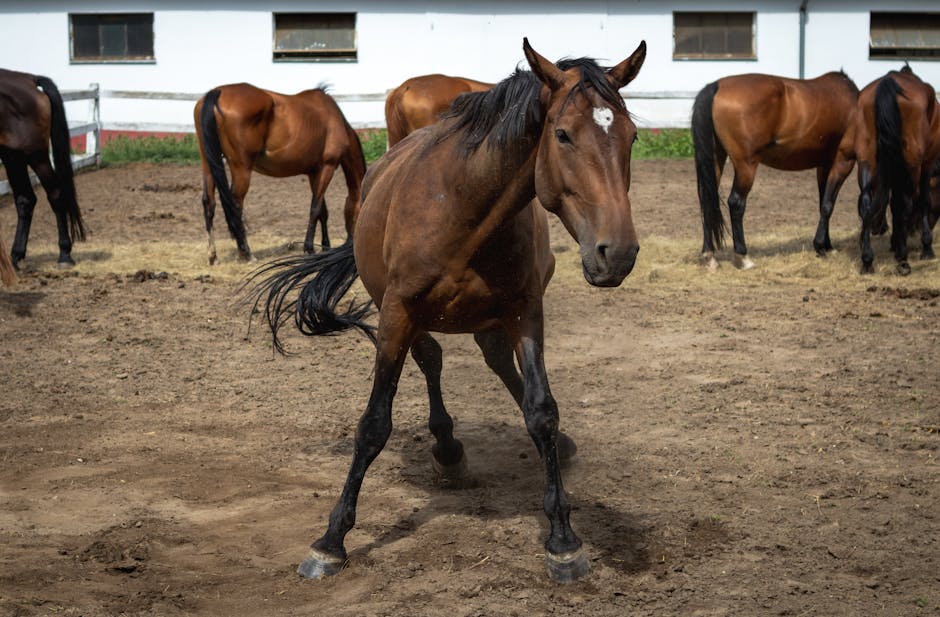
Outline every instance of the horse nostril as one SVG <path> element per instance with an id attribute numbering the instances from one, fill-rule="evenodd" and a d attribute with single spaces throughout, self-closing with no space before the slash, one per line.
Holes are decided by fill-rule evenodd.
<path id="1" fill-rule="evenodd" d="M 597 254 L 598 258 L 598 262 L 606 265 L 607 261 L 608 244 L 597 244 L 596 249 Z"/>

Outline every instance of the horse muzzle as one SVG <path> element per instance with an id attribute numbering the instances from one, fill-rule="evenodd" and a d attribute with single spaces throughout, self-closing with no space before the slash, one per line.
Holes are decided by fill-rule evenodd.
<path id="1" fill-rule="evenodd" d="M 600 242 L 586 250 L 583 246 L 581 251 L 583 275 L 589 284 L 599 287 L 618 287 L 626 277 L 633 270 L 640 247 L 637 243 L 620 250 Z"/>

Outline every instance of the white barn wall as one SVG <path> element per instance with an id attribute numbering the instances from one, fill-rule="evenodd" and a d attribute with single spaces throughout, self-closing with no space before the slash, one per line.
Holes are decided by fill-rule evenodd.
<path id="1" fill-rule="evenodd" d="M 244 80 L 277 91 L 293 92 L 328 81 L 334 95 L 379 94 L 415 75 L 441 71 L 493 82 L 507 75 L 522 61 L 521 40 L 524 35 L 545 56 L 556 59 L 567 56 L 593 56 L 609 63 L 623 59 L 645 38 L 649 54 L 639 77 L 624 93 L 693 92 L 723 75 L 760 72 L 796 77 L 799 69 L 799 0 L 679 2 L 668 5 L 652 0 L 445 1 L 415 0 L 391 3 L 379 0 L 248 2 L 201 2 L 125 0 L 86 2 L 10 0 L 0 3 L 0 62 L 4 67 L 49 75 L 64 89 L 80 89 L 97 82 L 102 89 L 201 93 L 215 85 Z M 868 60 L 868 12 L 888 9 L 882 3 L 811 0 L 806 31 L 806 75 L 810 77 L 842 67 L 860 86 L 898 65 L 899 61 Z M 113 64 L 70 64 L 69 58 L 68 12 L 154 12 L 155 61 L 151 63 Z M 272 12 L 313 10 L 357 13 L 358 60 L 354 62 L 273 62 L 272 57 Z M 757 60 L 672 60 L 672 10 L 704 10 L 756 10 Z M 102 98 L 101 114 L 105 127 L 131 124 L 183 128 L 192 126 L 192 102 Z M 655 126 L 682 125 L 688 123 L 691 100 L 629 100 L 630 109 L 644 124 Z M 383 104 L 379 102 L 342 102 L 343 111 L 354 125 L 383 126 Z M 936 85 L 940 83 L 940 62 L 912 62 L 916 72 Z M 890 10 L 939 10 L 936 1 L 910 0 L 891 3 Z M 71 103 L 68 111 L 73 122 L 81 121 L 88 103 Z"/>

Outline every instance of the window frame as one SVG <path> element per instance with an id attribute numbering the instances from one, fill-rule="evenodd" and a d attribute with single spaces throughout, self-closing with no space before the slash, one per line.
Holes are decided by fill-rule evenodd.
<path id="1" fill-rule="evenodd" d="M 150 12 L 70 12 L 67 14 L 69 33 L 69 58 L 70 64 L 152 64 L 156 63 L 155 13 Z M 120 18 L 129 16 L 137 17 L 142 16 L 149 17 L 150 55 L 135 55 L 127 54 L 127 35 L 128 21 L 122 23 L 125 39 L 125 54 L 120 56 L 76 56 L 76 37 L 74 17 Z M 101 29 L 102 21 L 97 21 L 99 50 L 101 46 Z"/>
<path id="2" fill-rule="evenodd" d="M 868 41 L 869 51 L 868 56 L 869 60 L 888 60 L 895 61 L 905 59 L 921 61 L 940 61 L 940 11 L 869 11 L 869 34 Z M 927 30 L 936 34 L 939 42 L 933 47 L 928 46 L 874 45 L 875 25 L 876 16 L 886 19 L 906 18 L 910 23 L 919 21 L 923 24 L 926 18 L 934 22 L 935 29 L 920 29 L 921 31 Z M 882 24 L 882 30 L 889 29 Z"/>
<path id="3" fill-rule="evenodd" d="M 754 61 L 758 60 L 757 47 L 757 11 L 696 11 L 683 10 L 672 12 L 672 38 L 673 42 L 672 61 Z M 732 53 L 681 53 L 677 50 L 678 44 L 678 30 L 677 19 L 678 15 L 745 15 L 750 16 L 750 52 L 738 54 Z"/>
<path id="4" fill-rule="evenodd" d="M 276 63 L 305 62 L 358 62 L 358 13 L 347 11 L 280 11 L 271 13 L 272 25 L 272 61 Z M 306 49 L 278 49 L 278 17 L 302 17 L 305 16 L 333 16 L 339 18 L 351 18 L 352 48 L 335 48 L 323 51 Z"/>

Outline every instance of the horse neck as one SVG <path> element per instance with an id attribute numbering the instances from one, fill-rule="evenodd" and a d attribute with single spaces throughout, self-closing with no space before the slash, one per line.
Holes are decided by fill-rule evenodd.
<path id="1" fill-rule="evenodd" d="M 513 154 L 494 155 L 485 142 L 468 160 L 463 178 L 456 180 L 468 196 L 466 203 L 461 206 L 467 218 L 469 233 L 462 252 L 467 260 L 506 222 L 520 213 L 535 196 L 535 173 L 536 147 Z"/>

